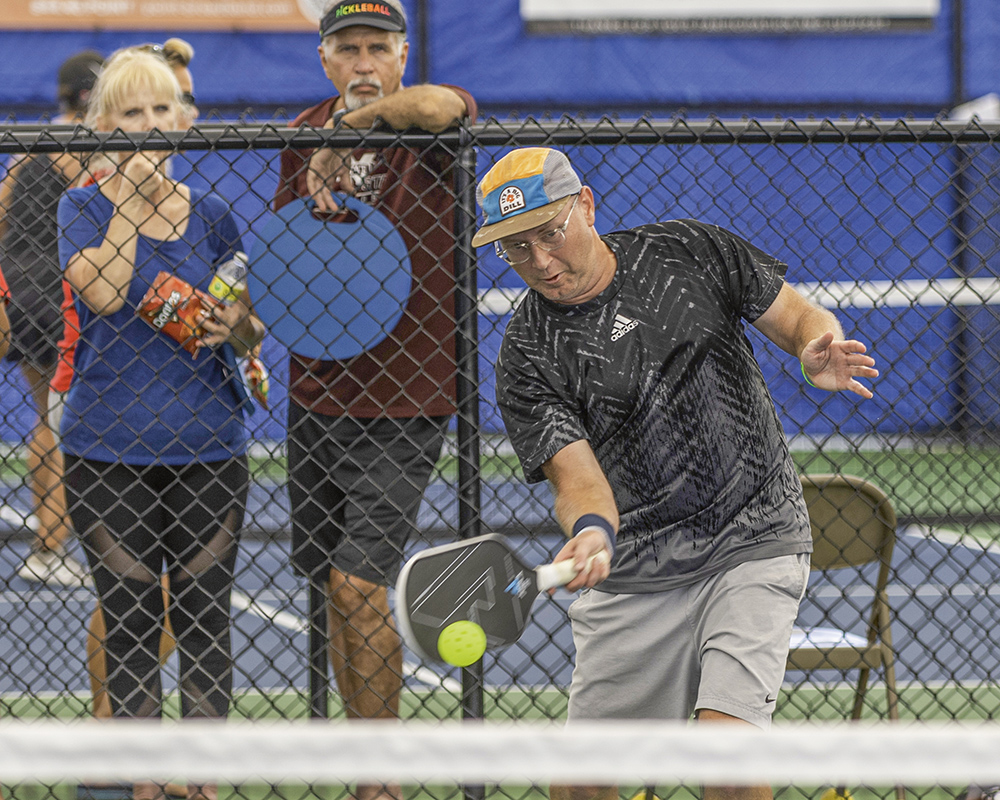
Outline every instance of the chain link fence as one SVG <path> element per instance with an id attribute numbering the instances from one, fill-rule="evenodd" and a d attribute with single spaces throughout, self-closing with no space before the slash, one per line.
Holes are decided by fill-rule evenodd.
<path id="1" fill-rule="evenodd" d="M 877 585 L 888 602 L 900 718 L 984 720 L 1000 709 L 1000 598 L 994 580 L 1000 562 L 1000 435 L 996 410 L 1000 396 L 997 305 L 1000 301 L 1000 128 L 940 121 L 563 120 L 496 121 L 439 135 L 289 130 L 277 124 L 205 124 L 183 134 L 95 135 L 81 129 L 5 125 L 0 130 L 0 150 L 16 163 L 98 151 L 170 150 L 173 179 L 223 198 L 252 262 L 291 256 L 274 246 L 274 204 L 281 153 L 326 145 L 352 149 L 367 169 L 357 176 L 360 201 L 404 188 L 412 215 L 384 214 L 411 256 L 410 290 L 398 309 L 369 314 L 366 304 L 386 288 L 391 272 L 365 288 L 361 272 L 344 296 L 357 310 L 343 327 L 356 333 L 350 358 L 377 346 L 391 352 L 426 334 L 420 319 L 442 313 L 450 330 L 422 350 L 422 360 L 392 391 L 392 401 L 417 406 L 431 396 L 423 366 L 435 361 L 434 386 L 453 405 L 440 454 L 429 475 L 406 551 L 494 530 L 510 537 L 527 562 L 550 559 L 561 544 L 546 486 L 525 484 L 495 406 L 492 367 L 507 320 L 524 286 L 492 249 L 472 250 L 475 180 L 512 146 L 547 145 L 564 149 L 597 199 L 597 228 L 601 233 L 666 218 L 694 218 L 726 227 L 788 263 L 788 281 L 839 316 L 847 335 L 867 343 L 881 370 L 872 401 L 814 390 L 802 382 L 797 363 L 754 332 L 749 332 L 801 473 L 855 475 L 882 489 L 898 520 L 891 559 L 814 577 L 801 611 L 801 625 L 829 627 L 866 641 Z M 75 577 L 32 574 L 25 561 L 65 513 L 51 436 L 36 428 L 36 407 L 46 396 L 50 366 L 35 345 L 51 328 L 14 341 L 27 358 L 0 371 L 3 451 L 0 455 L 0 603 L 0 716 L 81 718 L 94 712 L 95 639 L 87 630 L 96 597 L 87 570 Z M 304 579 L 290 567 L 291 530 L 286 439 L 289 386 L 304 373 L 290 369 L 289 347 L 269 336 L 260 355 L 271 374 L 269 405 L 245 413 L 249 438 L 246 512 L 232 579 L 232 715 L 257 719 L 345 714 L 327 665 L 326 577 Z M 559 718 L 564 712 L 574 653 L 565 609 L 572 598 L 559 593 L 540 602 L 527 633 L 515 646 L 464 672 L 422 662 L 407 651 L 387 668 L 400 673 L 399 714 L 406 719 L 482 716 L 492 719 Z M 837 719 L 852 714 L 858 670 L 789 670 L 777 715 L 789 719 Z M 18 264 L 11 237 L 12 199 L 5 194 L 7 229 L 2 267 L 12 288 L 11 321 L 61 303 L 61 286 Z M 279 298 L 305 338 L 334 302 L 302 293 Z M 178 716 L 186 676 L 164 640 L 164 716 Z M 873 667 L 858 711 L 868 719 L 887 715 L 884 664 Z M 373 248 L 343 236 L 343 257 L 383 265 L 389 232 Z M 416 262 L 433 229 L 450 240 L 422 274 Z M 420 192 L 390 165 L 400 151 L 410 155 L 407 169 L 422 171 Z M 392 505 L 409 478 L 402 468 L 395 484 L 377 489 Z M 60 556 L 85 563 L 80 542 L 70 535 Z M 324 249 L 301 233 L 298 250 L 325 260 Z M 354 386 L 359 403 L 379 398 L 375 384 Z M 269 288 L 250 281 L 254 301 L 265 307 Z M 430 310 L 416 311 L 413 296 L 431 297 Z M 43 239 L 34 249 L 50 252 L 54 242 Z"/>

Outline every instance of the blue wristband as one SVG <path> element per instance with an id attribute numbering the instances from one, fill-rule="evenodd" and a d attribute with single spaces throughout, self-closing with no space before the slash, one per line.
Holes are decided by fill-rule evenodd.
<path id="1" fill-rule="evenodd" d="M 573 524 L 572 533 L 574 537 L 589 528 L 596 528 L 601 530 L 605 533 L 611 556 L 613 557 L 615 553 L 615 533 L 612 525 L 608 520 L 601 516 L 596 514 L 584 514 Z"/>

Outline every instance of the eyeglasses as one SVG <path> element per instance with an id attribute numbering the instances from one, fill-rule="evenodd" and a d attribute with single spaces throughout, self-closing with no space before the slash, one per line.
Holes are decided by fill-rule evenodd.
<path id="1" fill-rule="evenodd" d="M 563 224 L 538 236 L 533 240 L 513 243 L 506 248 L 502 247 L 499 241 L 494 242 L 495 251 L 498 256 L 511 265 L 526 263 L 532 256 L 532 248 L 536 245 L 539 249 L 550 252 L 557 250 L 565 245 L 567 228 L 580 195 L 576 194 L 567 217 Z"/>

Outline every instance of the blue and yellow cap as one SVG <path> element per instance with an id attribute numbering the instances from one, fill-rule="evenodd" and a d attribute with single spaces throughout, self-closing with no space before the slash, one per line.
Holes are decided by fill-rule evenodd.
<path id="1" fill-rule="evenodd" d="M 564 153 L 548 148 L 522 148 L 510 152 L 489 170 L 477 187 L 477 200 L 484 211 L 484 224 L 473 237 L 472 244 L 477 247 L 536 227 L 549 221 L 559 214 L 571 197 L 581 191 L 582 184 Z"/>

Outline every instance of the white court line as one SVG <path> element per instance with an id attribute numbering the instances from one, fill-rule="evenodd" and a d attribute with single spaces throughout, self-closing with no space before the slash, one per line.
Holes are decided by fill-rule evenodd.
<path id="1" fill-rule="evenodd" d="M 303 618 L 254 599 L 242 592 L 234 590 L 231 597 L 231 602 L 234 607 L 258 617 L 278 626 L 297 633 L 308 633 L 308 624 Z M 454 678 L 442 676 L 428 668 L 411 662 L 404 662 L 403 667 L 404 676 L 411 677 L 420 682 L 433 687 L 441 687 L 452 692 L 462 692 L 462 683 Z"/>
<path id="2" fill-rule="evenodd" d="M 231 597 L 231 602 L 234 607 L 277 625 L 288 630 L 299 633 L 308 633 L 308 626 L 305 620 L 298 616 L 281 610 L 262 602 L 255 600 L 243 592 L 233 590 Z"/>
<path id="3" fill-rule="evenodd" d="M 818 304 L 830 309 L 855 308 L 900 308 L 950 306 L 980 306 L 1000 303 L 1000 280 L 993 278 L 944 278 L 929 280 L 831 281 L 792 284 L 804 295 Z M 527 292 L 524 288 L 497 287 L 480 291 L 478 298 L 480 312 L 487 315 L 504 316 L 510 314 Z"/>
<path id="4" fill-rule="evenodd" d="M 890 598 L 900 598 L 983 597 L 1000 597 L 1000 584 L 987 584 L 963 582 L 950 584 L 928 581 L 915 585 L 898 582 L 889 583 L 886 590 Z M 962 547 L 975 552 L 984 552 L 1000 558 L 1000 544 L 957 532 L 930 528 L 922 525 L 911 525 L 903 531 L 902 536 L 920 541 Z M 863 600 L 871 599 L 874 589 L 870 583 L 850 583 L 842 586 L 820 586 L 809 590 L 808 595 L 815 598 L 834 599 L 842 597 Z"/>
<path id="5" fill-rule="evenodd" d="M 1000 557 L 1000 544 L 994 541 L 985 541 L 969 534 L 940 529 L 934 529 L 921 525 L 911 525 L 902 534 L 908 538 L 938 542 L 945 545 L 960 546 L 973 551 L 984 552 Z"/>
<path id="6" fill-rule="evenodd" d="M 889 583 L 886 590 L 890 598 L 924 598 L 959 597 L 1000 597 L 1000 585 L 968 583 L 945 584 L 941 583 L 923 583 L 916 585 L 897 582 Z M 847 598 L 865 600 L 870 600 L 874 592 L 872 585 L 864 583 L 851 583 L 841 586 L 823 586 L 810 589 L 807 596 L 817 598 L 830 599 Z"/>

